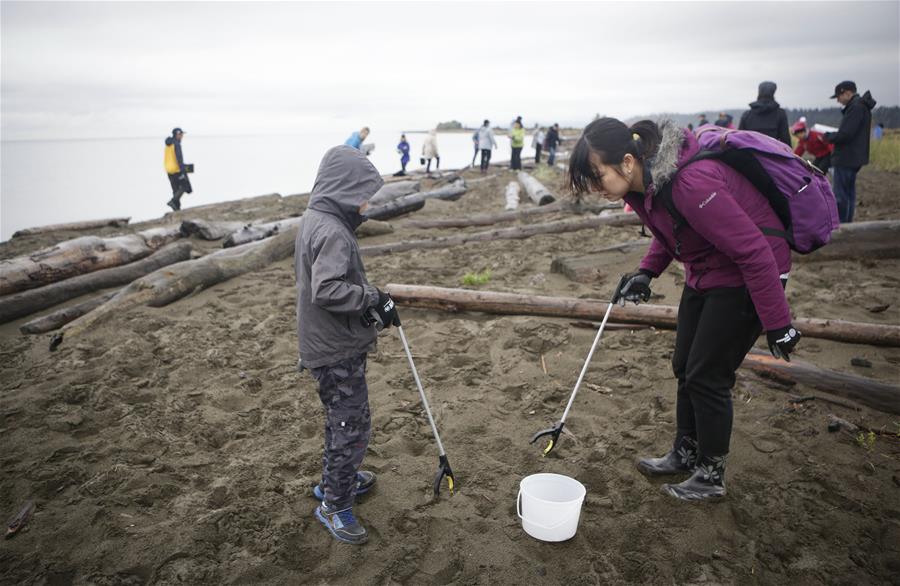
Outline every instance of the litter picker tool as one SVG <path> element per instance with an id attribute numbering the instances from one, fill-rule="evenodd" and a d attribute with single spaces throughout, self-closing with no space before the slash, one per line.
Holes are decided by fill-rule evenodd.
<path id="1" fill-rule="evenodd" d="M 442 480 L 446 477 L 449 490 L 452 496 L 455 485 L 455 479 L 435 423 L 419 376 L 405 334 L 398 318 L 393 322 L 397 328 L 417 387 L 432 431 L 439 450 L 439 466 L 433 482 L 434 495 L 439 495 Z M 367 321 L 372 324 L 380 331 L 384 326 L 379 315 L 373 309 L 366 314 Z"/>
<path id="2" fill-rule="evenodd" d="M 533 444 L 542 437 L 548 437 L 549 441 L 543 451 L 543 457 L 551 452 L 557 444 L 564 427 L 566 420 L 595 351 L 601 338 L 613 307 L 619 299 L 619 292 L 625 284 L 627 276 L 621 279 L 609 304 L 594 340 L 572 392 L 562 417 L 556 425 L 550 428 L 537 432 L 529 442 Z"/>

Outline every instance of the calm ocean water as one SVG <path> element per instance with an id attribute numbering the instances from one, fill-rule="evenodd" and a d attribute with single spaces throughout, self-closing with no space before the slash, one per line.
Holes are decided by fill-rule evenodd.
<path id="1" fill-rule="evenodd" d="M 172 194 L 163 166 L 164 135 L 156 139 L 114 139 L 71 141 L 2 141 L 0 149 L 0 240 L 6 240 L 17 230 L 33 226 L 119 216 L 131 216 L 133 222 L 158 218 L 170 209 L 165 205 Z M 187 134 L 183 143 L 185 162 L 194 164 L 196 171 L 191 177 L 194 193 L 182 199 L 183 208 L 274 192 L 286 195 L 311 191 L 320 158 L 327 149 L 344 141 L 351 132 L 347 132 L 324 134 L 236 137 L 204 137 Z M 459 168 L 471 163 L 473 151 L 470 133 L 438 133 L 442 168 Z M 370 158 L 382 175 L 399 171 L 399 156 L 395 150 L 401 132 L 378 132 L 377 127 L 367 141 L 377 145 Z M 424 133 L 406 133 L 411 145 L 411 162 L 408 169 L 418 169 Z M 510 155 L 509 139 L 498 135 L 498 147 L 492 160 L 508 160 Z M 529 136 L 522 156 L 534 156 Z"/>

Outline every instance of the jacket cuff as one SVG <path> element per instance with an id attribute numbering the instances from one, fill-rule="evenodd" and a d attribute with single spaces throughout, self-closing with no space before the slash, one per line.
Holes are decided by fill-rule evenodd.
<path id="1" fill-rule="evenodd" d="M 378 303 L 379 297 L 378 289 L 371 285 L 367 284 L 363 286 L 366 298 L 366 305 L 364 310 L 374 306 Z"/>

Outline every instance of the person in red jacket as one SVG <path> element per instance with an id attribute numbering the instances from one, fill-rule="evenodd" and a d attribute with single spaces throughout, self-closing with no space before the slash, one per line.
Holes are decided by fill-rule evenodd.
<path id="1" fill-rule="evenodd" d="M 834 145 L 824 142 L 822 133 L 808 128 L 806 124 L 805 120 L 801 119 L 791 127 L 791 133 L 798 139 L 798 143 L 794 151 L 795 155 L 801 156 L 807 152 L 814 157 L 813 164 L 824 173 L 827 173 L 831 164 L 831 157 L 834 150 Z"/>
<path id="2" fill-rule="evenodd" d="M 571 153 L 568 182 L 574 192 L 596 191 L 609 200 L 629 203 L 653 234 L 653 240 L 637 271 L 625 276 L 616 297 L 633 302 L 649 300 L 651 280 L 664 272 L 673 259 L 684 263 L 685 284 L 678 311 L 676 337 L 672 365 L 677 382 L 675 439 L 671 451 L 659 458 L 641 458 L 636 466 L 644 475 L 687 475 L 683 482 L 662 485 L 665 493 L 683 500 L 715 499 L 725 496 L 725 462 L 729 449 L 733 417 L 732 392 L 736 371 L 762 331 L 766 331 L 770 351 L 775 357 L 787 359 L 801 336 L 794 326 L 784 289 L 791 266 L 791 251 L 785 239 L 764 234 L 761 227 L 782 225 L 768 200 L 740 173 L 719 160 L 701 160 L 687 164 L 701 150 L 696 135 L 669 122 L 640 121 L 629 127 L 614 118 L 601 118 L 589 123 Z M 687 222 L 678 231 L 659 194 L 667 185 L 671 187 L 672 202 Z"/>

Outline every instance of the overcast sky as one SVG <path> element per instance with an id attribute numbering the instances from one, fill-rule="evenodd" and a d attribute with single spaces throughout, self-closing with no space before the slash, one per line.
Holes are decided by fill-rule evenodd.
<path id="1" fill-rule="evenodd" d="M 777 99 L 785 106 L 827 107 L 836 103 L 828 98 L 838 80 L 853 79 L 885 106 L 900 103 L 900 2 L 502 3 L 52 3 L 2 1 L 2 139 L 157 136 L 178 124 L 197 134 L 289 133 L 377 124 L 396 129 L 420 129 L 451 118 L 476 126 L 485 116 L 504 125 L 517 114 L 530 121 L 582 124 L 597 113 L 623 117 L 660 112 L 691 112 L 743 107 L 755 97 L 758 82 L 767 78 L 778 82 Z"/>

